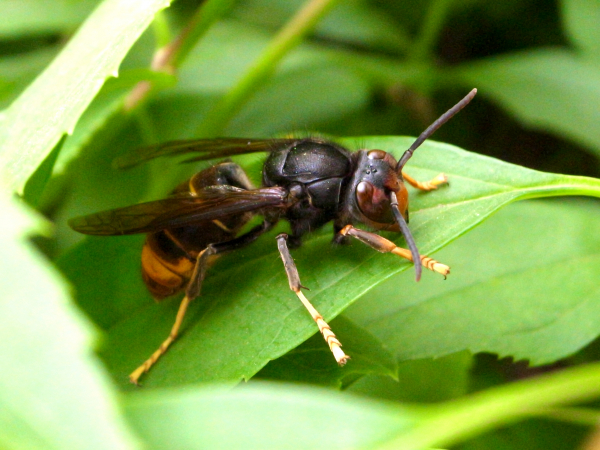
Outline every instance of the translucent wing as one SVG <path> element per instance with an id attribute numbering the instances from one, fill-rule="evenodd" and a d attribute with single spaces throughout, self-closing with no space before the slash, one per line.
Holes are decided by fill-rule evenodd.
<path id="1" fill-rule="evenodd" d="M 188 159 L 184 162 L 200 161 L 219 158 L 236 155 L 258 152 L 267 152 L 279 149 L 285 146 L 293 144 L 298 139 L 258 139 L 236 138 L 220 138 L 216 139 L 203 139 L 172 141 L 152 146 L 140 148 L 132 152 L 117 158 L 114 162 L 115 167 L 122 169 L 132 167 L 142 162 L 162 156 L 175 156 L 190 153 L 195 153 L 199 155 Z"/>
<path id="2" fill-rule="evenodd" d="M 280 187 L 265 188 L 253 190 L 244 190 L 229 186 L 214 186 L 203 189 L 196 196 L 190 193 L 178 194 L 165 199 L 143 203 L 126 207 L 104 211 L 71 219 L 69 224 L 74 230 L 84 234 L 97 235 L 120 235 L 153 232 L 168 228 L 174 228 L 196 224 L 202 221 L 218 219 L 230 215 L 254 211 L 267 207 L 285 207 L 286 190 Z"/>

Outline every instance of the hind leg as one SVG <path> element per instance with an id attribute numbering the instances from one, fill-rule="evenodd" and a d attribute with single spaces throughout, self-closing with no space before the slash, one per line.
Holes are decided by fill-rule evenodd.
<path id="1" fill-rule="evenodd" d="M 166 353 L 169 347 L 177 337 L 188 307 L 189 303 L 200 294 L 202 283 L 206 275 L 206 272 L 212 261 L 217 255 L 240 248 L 251 243 L 264 233 L 270 230 L 275 224 L 265 221 L 248 232 L 232 240 L 226 242 L 215 244 L 211 244 L 199 253 L 197 259 L 194 270 L 186 289 L 185 295 L 180 305 L 175 322 L 168 336 L 154 353 L 142 364 L 129 375 L 130 381 L 137 385 L 141 376 L 150 370 L 153 365 L 158 361 L 160 357 Z"/>

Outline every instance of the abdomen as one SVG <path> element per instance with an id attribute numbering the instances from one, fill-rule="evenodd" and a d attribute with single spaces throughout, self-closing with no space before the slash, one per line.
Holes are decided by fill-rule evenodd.
<path id="1" fill-rule="evenodd" d="M 149 291 L 156 300 L 160 300 L 178 293 L 186 288 L 192 275 L 199 253 L 210 244 L 225 242 L 235 238 L 239 231 L 252 217 L 252 213 L 245 213 L 217 220 L 199 222 L 196 225 L 162 230 L 158 232 L 148 234 L 142 250 L 142 277 Z M 228 162 L 215 165 L 195 175 L 191 179 L 177 187 L 173 192 L 196 192 L 208 186 L 223 185 L 229 185 L 247 189 L 253 188 L 242 169 L 236 164 Z"/>

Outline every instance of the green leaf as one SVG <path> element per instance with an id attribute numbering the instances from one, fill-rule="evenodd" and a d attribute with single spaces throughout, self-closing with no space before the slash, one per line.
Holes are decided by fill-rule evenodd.
<path id="1" fill-rule="evenodd" d="M 600 5 L 597 1 L 581 0 L 564 0 L 559 3 L 561 7 L 564 27 L 565 31 L 573 43 L 590 59 L 598 61 L 600 52 L 600 31 L 598 24 L 600 21 Z"/>
<path id="2" fill-rule="evenodd" d="M 411 427 L 418 417 L 411 409 L 350 397 L 346 397 L 327 391 L 289 385 L 257 383 L 242 389 L 228 390 L 211 386 L 200 389 L 186 389 L 137 393 L 126 397 L 125 408 L 132 425 L 153 449 L 212 449 L 216 448 L 239 449 L 281 449 L 285 448 L 304 449 L 325 448 L 329 449 L 372 448 Z"/>
<path id="3" fill-rule="evenodd" d="M 108 76 L 117 76 L 118 66 L 130 48 L 151 21 L 155 13 L 169 4 L 169 0 L 152 0 L 145 2 L 132 2 L 128 0 L 104 0 L 81 27 L 57 58 L 9 108 L 0 118 L 0 174 L 6 181 L 9 188 L 21 192 L 27 180 L 54 147 L 64 133 L 71 134 L 78 120 L 101 87 Z"/>
<path id="4" fill-rule="evenodd" d="M 596 319 L 600 311 L 600 294 L 597 281 L 600 277 L 600 239 L 595 231 L 600 223 L 600 210 L 596 201 L 567 202 L 535 202 L 514 205 L 436 256 L 452 267 L 452 274 L 443 285 L 415 286 L 408 278 L 392 280 L 379 286 L 345 312 L 348 316 L 370 330 L 390 347 L 401 360 L 428 357 L 435 357 L 465 349 L 475 352 L 487 351 L 530 361 L 535 364 L 549 363 L 574 353 L 600 334 L 600 325 Z M 396 295 L 399 284 L 403 286 L 402 295 Z M 396 302 L 388 301 L 395 294 Z"/>
<path id="5" fill-rule="evenodd" d="M 552 406 L 594 399 L 600 395 L 600 368 L 597 363 L 515 383 L 430 407 L 397 405 L 304 387 L 259 383 L 230 390 L 209 386 L 194 388 L 139 392 L 125 396 L 125 408 L 131 424 L 153 449 L 187 448 L 192 449 L 217 448 L 239 449 L 254 448 L 267 449 L 292 448 L 349 448 L 414 450 L 455 444 L 484 431 L 539 413 Z"/>
<path id="6" fill-rule="evenodd" d="M 0 242 L 5 257 L 0 262 L 1 267 L 0 288 L 3 296 L 0 302 L 0 338 L 5 344 L 0 357 L 0 448 L 51 449 L 135 449 L 135 440 L 128 430 L 115 405 L 115 395 L 97 358 L 92 354 L 91 345 L 94 335 L 92 325 L 69 302 L 68 287 L 53 267 L 27 240 L 29 234 L 47 225 L 21 204 L 11 202 L 4 196 L 0 196 L 3 225 Z"/>
<path id="7" fill-rule="evenodd" d="M 224 256 L 211 269 L 203 288 L 202 296 L 190 305 L 182 335 L 144 380 L 147 386 L 173 385 L 205 381 L 235 382 L 251 377 L 271 360 L 284 355 L 317 332 L 316 325 L 289 288 L 275 244 L 275 236 L 283 227 L 263 237 L 249 247 Z M 587 178 L 541 173 L 464 151 L 449 145 L 430 142 L 419 149 L 408 167 L 409 173 L 420 179 L 429 179 L 443 171 L 449 175 L 451 185 L 430 193 L 413 193 L 410 225 L 420 251 L 425 254 L 433 252 L 472 228 L 506 204 L 521 198 L 563 195 L 600 195 L 600 181 Z M 360 243 L 340 248 L 331 247 L 331 231 L 324 229 L 305 240 L 305 245 L 293 252 L 303 284 L 312 290 L 306 294 L 326 320 L 330 320 L 363 294 L 386 279 L 413 266 L 395 256 L 381 255 Z M 179 299 L 172 299 L 155 306 L 146 292 L 138 292 L 134 298 L 98 281 L 94 270 L 81 270 L 71 280 L 79 289 L 94 290 L 108 302 L 111 310 L 121 310 L 120 304 L 139 305 L 131 317 L 124 317 L 110 328 L 103 355 L 116 379 L 127 386 L 127 375 L 147 358 L 167 336 L 173 323 Z M 90 251 L 94 247 L 84 243 L 79 250 L 84 256 L 78 260 L 82 267 L 102 268 L 120 278 L 139 276 L 139 262 L 137 258 L 124 266 L 117 264 L 119 239 L 125 245 L 129 238 L 107 238 L 106 246 L 114 246 L 113 256 Z M 395 150 L 397 155 L 411 144 L 413 139 L 384 137 L 358 139 L 368 148 Z M 439 275 L 426 273 L 418 289 L 445 283 Z M 401 245 L 403 241 L 397 235 L 387 234 Z M 345 346 L 347 353 L 352 357 L 352 348 Z"/>
<path id="8" fill-rule="evenodd" d="M 464 65 L 450 72 L 461 84 L 478 87 L 480 94 L 497 102 L 530 127 L 537 129 L 546 130 L 565 136 L 598 152 L 600 148 L 600 129 L 597 125 L 600 120 L 600 112 L 596 106 L 600 101 L 600 66 L 589 61 L 568 50 L 560 49 L 543 49 L 495 57 Z"/>

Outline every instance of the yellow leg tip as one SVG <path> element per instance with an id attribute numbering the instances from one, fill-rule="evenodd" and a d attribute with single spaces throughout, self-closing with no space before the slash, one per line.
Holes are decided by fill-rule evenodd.
<path id="1" fill-rule="evenodd" d="M 435 263 L 433 267 L 433 270 L 436 272 L 441 274 L 445 276 L 450 274 L 450 267 L 446 265 L 439 263 Z"/>
<path id="2" fill-rule="evenodd" d="M 338 346 L 335 347 L 330 350 L 332 351 L 337 362 L 340 366 L 344 366 L 347 362 L 351 358 Z"/>
<path id="3" fill-rule="evenodd" d="M 437 187 L 438 186 L 444 184 L 448 182 L 448 177 L 443 173 L 439 173 L 432 181 L 431 179 L 431 183 Z"/>
<path id="4" fill-rule="evenodd" d="M 131 383 L 137 386 L 139 386 L 139 378 L 143 375 L 145 371 L 145 367 L 144 366 L 140 366 L 128 376 Z"/>

